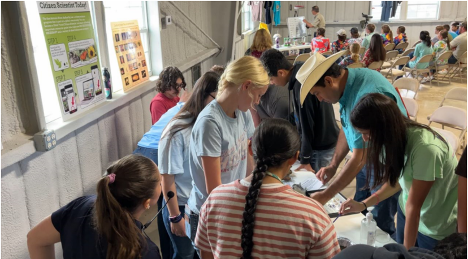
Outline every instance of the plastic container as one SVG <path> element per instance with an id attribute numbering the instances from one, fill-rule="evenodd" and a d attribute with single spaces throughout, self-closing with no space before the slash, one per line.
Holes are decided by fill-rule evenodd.
<path id="1" fill-rule="evenodd" d="M 360 244 L 365 244 L 373 246 L 375 246 L 376 236 L 376 232 L 377 226 L 376 222 L 373 218 L 373 214 L 370 212 L 368 212 L 365 217 L 361 222 L 361 223 Z"/>

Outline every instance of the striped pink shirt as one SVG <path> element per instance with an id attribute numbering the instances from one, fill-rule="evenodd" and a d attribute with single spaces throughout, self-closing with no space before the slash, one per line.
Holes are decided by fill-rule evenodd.
<path id="1" fill-rule="evenodd" d="M 328 215 L 320 204 L 314 200 L 297 193 L 288 186 L 279 184 L 264 184 L 261 188 L 260 196 L 257 205 L 255 215 L 255 223 L 253 240 L 254 244 L 252 258 L 312 258 L 316 259 L 331 258 L 341 251 L 337 242 L 335 229 Z M 215 258 L 241 258 L 242 254 L 241 241 L 242 216 L 245 204 L 245 197 L 248 191 L 249 183 L 243 180 L 238 180 L 231 183 L 220 186 L 213 190 L 201 209 L 195 244 L 199 249 L 212 252 Z"/>

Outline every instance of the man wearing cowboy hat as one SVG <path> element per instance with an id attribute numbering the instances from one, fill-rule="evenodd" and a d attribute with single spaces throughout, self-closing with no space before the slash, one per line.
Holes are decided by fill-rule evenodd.
<path id="1" fill-rule="evenodd" d="M 301 61 L 292 66 L 281 52 L 275 49 L 270 49 L 263 53 L 260 59 L 269 75 L 271 83 L 280 86 L 284 86 L 289 84 L 288 90 L 293 92 L 293 107 L 296 126 L 301 137 L 300 166 L 295 170 L 305 169 L 311 171 L 318 170 L 322 167 L 327 166 L 331 161 L 338 138 L 339 129 L 335 120 L 333 106 L 327 103 L 321 103 L 316 97 L 311 95 L 306 98 L 302 108 L 299 100 L 300 94 L 301 84 L 296 78 L 296 74 L 303 64 Z"/>
<path id="2" fill-rule="evenodd" d="M 318 52 L 305 62 L 297 74 L 297 78 L 302 84 L 300 95 L 301 104 L 310 94 L 316 96 L 320 101 L 330 103 L 340 103 L 341 122 L 342 126 L 334 155 L 330 164 L 320 169 L 317 174 L 318 179 L 326 183 L 335 176 L 338 167 L 350 150 L 352 154 L 351 159 L 346 163 L 341 172 L 325 191 L 313 193 L 311 197 L 324 204 L 351 183 L 356 176 L 356 193 L 354 199 L 361 202 L 379 189 L 362 190 L 366 183 L 367 172 L 365 167 L 367 151 L 361 134 L 353 128 L 350 119 L 350 113 L 358 101 L 365 95 L 371 93 L 381 93 L 395 100 L 402 113 L 407 116 L 406 109 L 399 94 L 389 81 L 378 72 L 365 68 L 343 69 L 334 62 L 347 51 L 342 51 L 326 58 Z M 394 217 L 397 211 L 398 193 L 390 198 L 380 202 L 372 211 L 378 226 L 391 235 L 395 233 Z M 373 179 L 370 179 L 369 187 L 373 185 Z"/>

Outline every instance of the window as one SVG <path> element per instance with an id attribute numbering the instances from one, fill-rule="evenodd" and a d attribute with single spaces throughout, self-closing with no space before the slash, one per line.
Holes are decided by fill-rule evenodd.
<path id="1" fill-rule="evenodd" d="M 439 1 L 425 0 L 427 1 L 421 2 L 412 1 L 407 3 L 408 4 L 407 19 L 437 19 L 438 17 L 439 5 Z"/>
<path id="2" fill-rule="evenodd" d="M 61 117 L 61 113 L 56 90 L 55 83 L 51 67 L 49 64 L 49 58 L 40 18 L 37 6 L 37 2 L 33 1 L 26 1 L 25 3 L 29 23 L 31 40 L 34 54 L 34 58 L 37 72 L 43 107 L 45 119 L 45 122 L 48 123 Z"/>
<path id="3" fill-rule="evenodd" d="M 253 22 L 252 17 L 251 7 L 247 4 L 247 0 L 243 2 L 242 11 L 242 33 L 243 33 L 247 31 L 252 30 L 254 26 Z"/>
<path id="4" fill-rule="evenodd" d="M 382 8 L 382 1 L 371 1 L 372 6 L 371 9 L 371 15 L 374 17 L 370 20 L 375 21 L 379 21 L 381 20 Z M 395 15 L 395 17 L 391 17 L 390 20 L 398 20 L 400 19 L 401 9 L 401 5 L 404 3 L 400 3 L 402 4 L 398 5 Z"/>
<path id="5" fill-rule="evenodd" d="M 110 22 L 121 21 L 138 20 L 142 42 L 146 57 L 149 75 L 152 75 L 150 56 L 149 32 L 147 18 L 146 2 L 130 1 L 104 1 L 103 4 L 105 12 L 105 28 L 107 37 L 105 46 L 97 45 L 99 53 L 103 52 L 107 52 L 109 56 L 109 62 L 113 92 L 119 91 L 123 88 L 113 44 Z M 45 119 L 45 123 L 49 123 L 60 118 L 61 118 L 61 110 L 57 96 L 55 82 L 53 76 L 51 67 L 49 64 L 49 58 L 38 9 L 36 1 L 26 1 L 25 3 L 28 21 L 30 29 L 30 33 L 38 79 Z M 98 33 L 95 20 L 102 19 L 102 15 L 98 16 L 94 13 L 94 8 L 91 8 L 91 13 L 94 29 L 96 34 Z M 88 3 L 91 7 L 94 5 L 89 2 Z M 101 64 L 103 62 L 102 57 L 100 57 Z"/>
<path id="6" fill-rule="evenodd" d="M 110 69 L 113 92 L 115 92 L 123 89 L 122 81 L 120 74 L 116 56 L 114 49 L 114 45 L 111 31 L 111 22 L 133 20 L 137 20 L 140 27 L 140 33 L 147 62 L 150 77 L 152 75 L 150 57 L 150 53 L 148 31 L 146 7 L 146 2 L 132 1 L 125 2 L 117 1 L 102 1 L 105 9 L 105 24 L 107 33 L 107 49 L 109 57 Z"/>

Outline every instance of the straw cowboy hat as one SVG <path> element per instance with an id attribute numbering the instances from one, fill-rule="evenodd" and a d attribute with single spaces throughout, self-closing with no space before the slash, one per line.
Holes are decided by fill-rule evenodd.
<path id="1" fill-rule="evenodd" d="M 320 53 L 316 53 L 309 58 L 302 66 L 299 70 L 296 75 L 296 79 L 301 83 L 300 96 L 301 106 L 312 88 L 317 82 L 333 64 L 339 58 L 348 51 L 344 50 L 330 56 L 327 58 Z"/>

